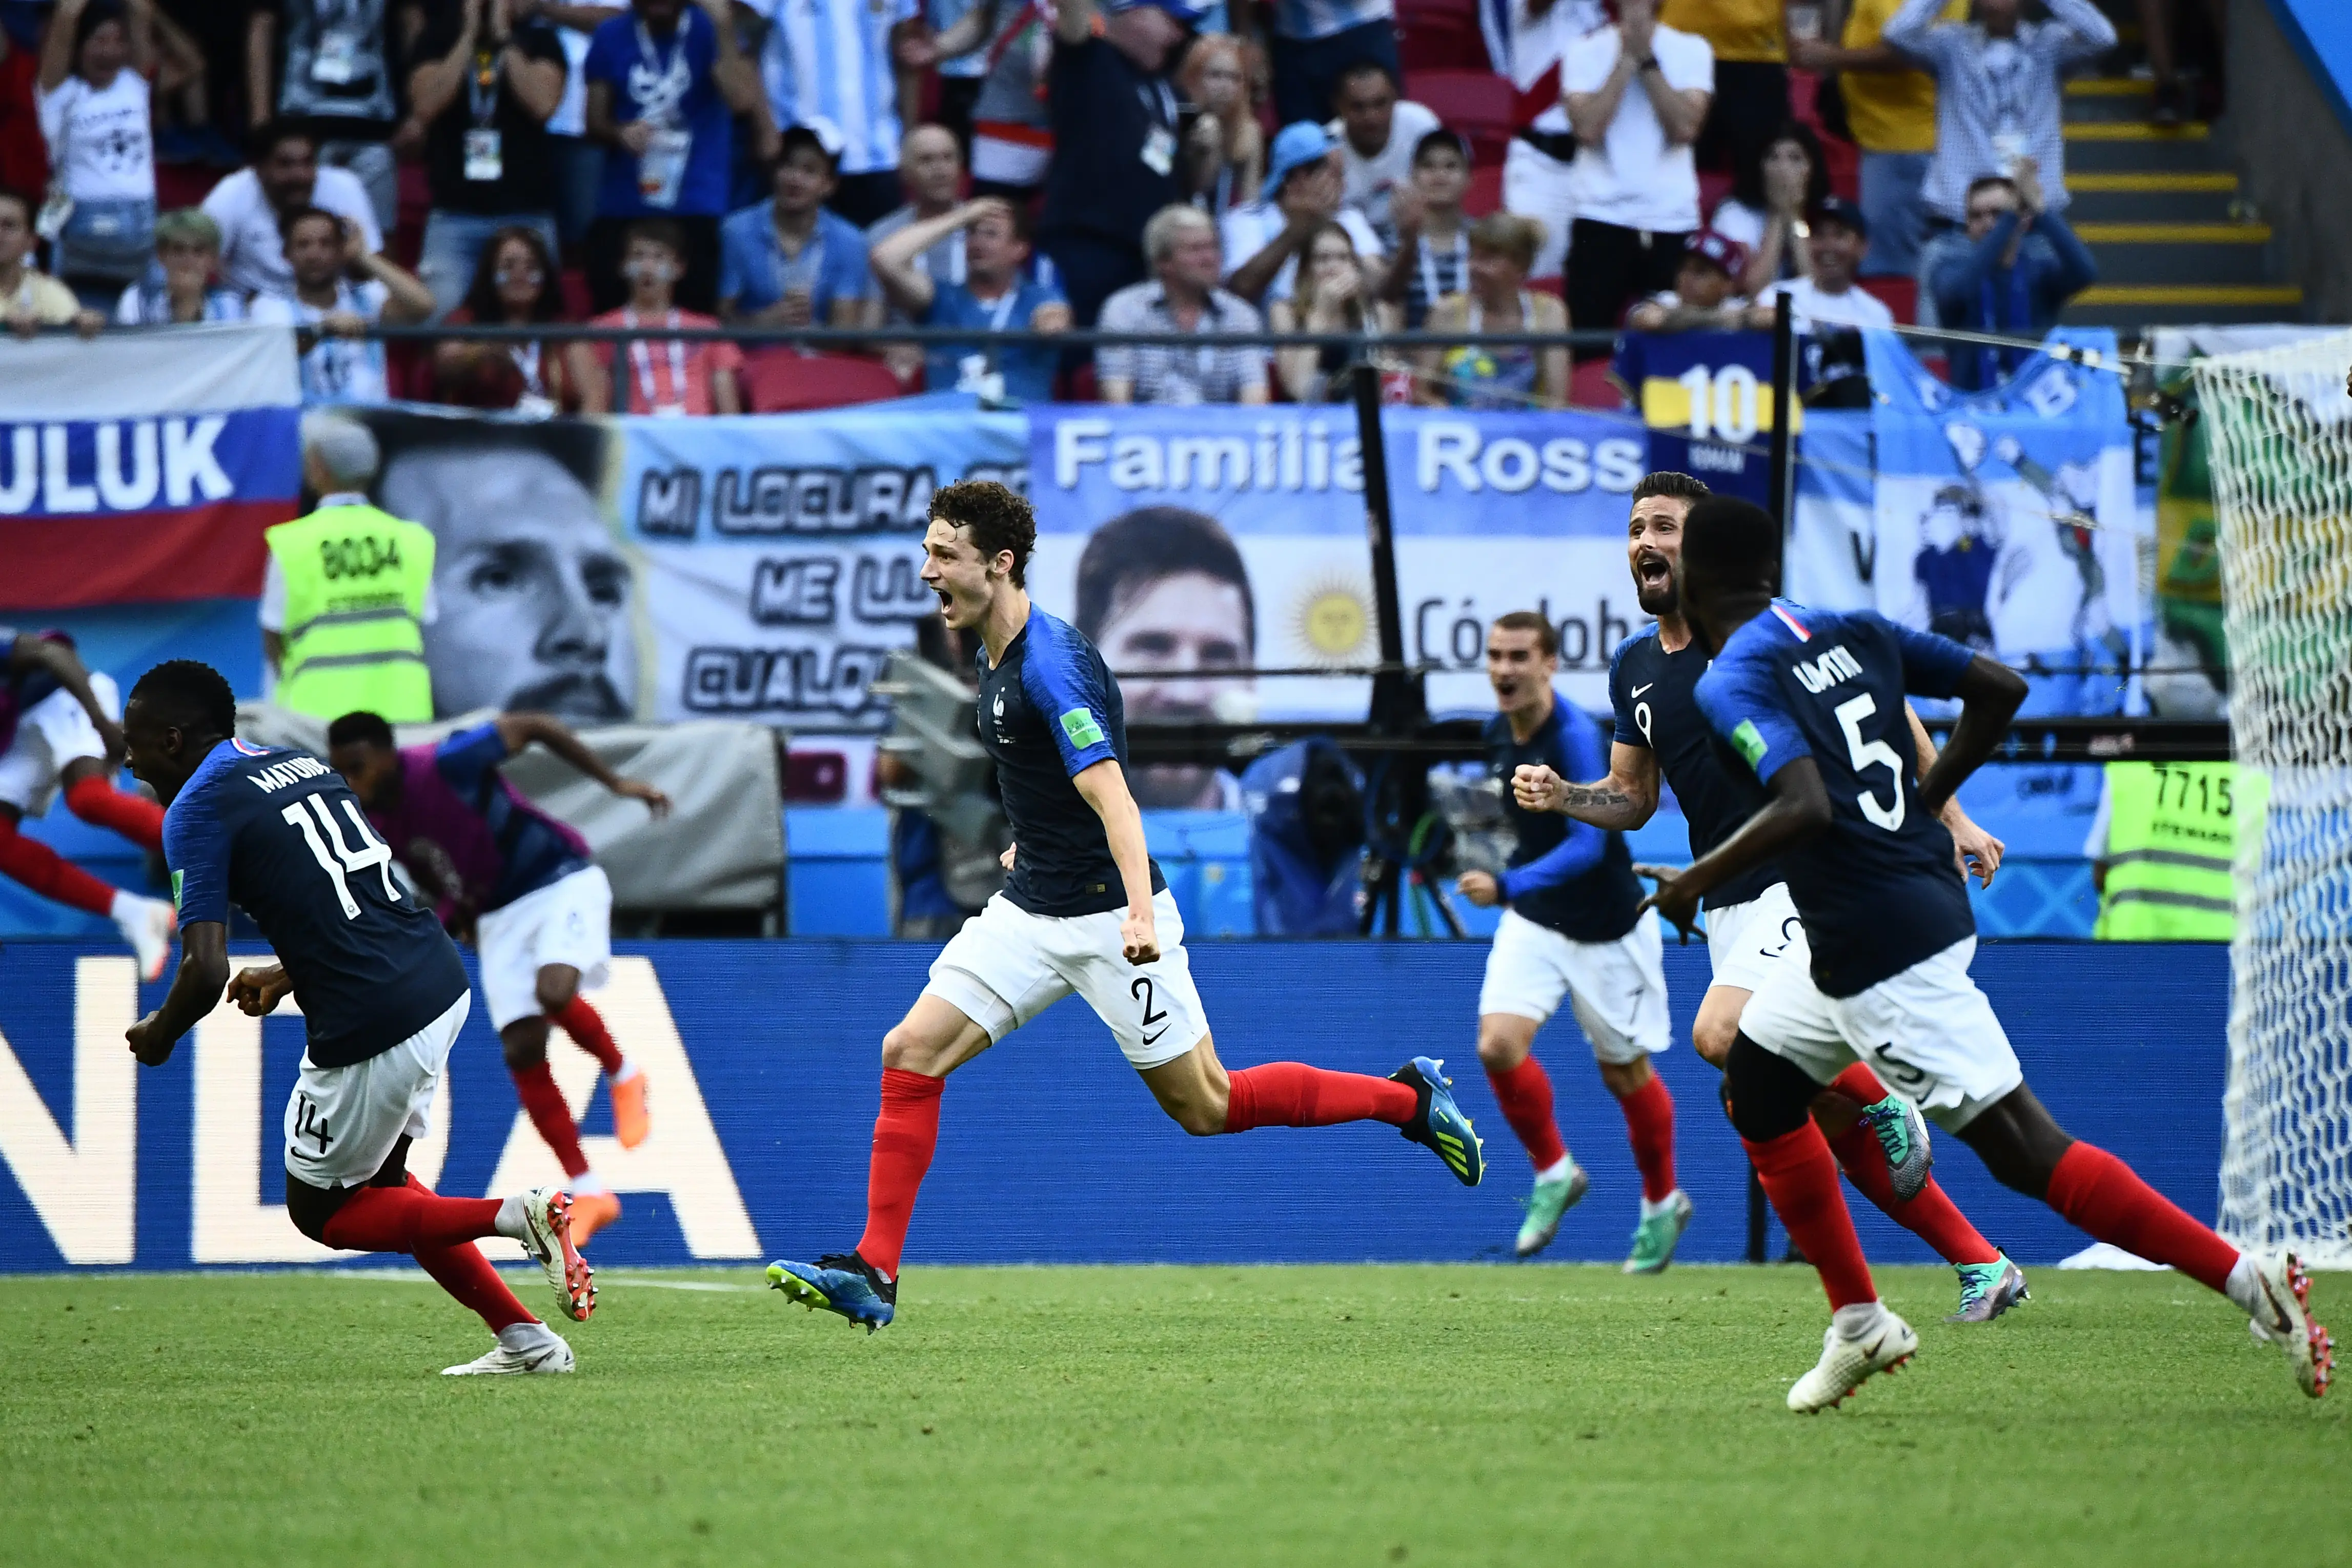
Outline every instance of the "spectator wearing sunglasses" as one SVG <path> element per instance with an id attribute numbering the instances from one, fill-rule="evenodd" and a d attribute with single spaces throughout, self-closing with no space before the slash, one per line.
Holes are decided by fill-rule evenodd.
<path id="1" fill-rule="evenodd" d="M 562 346 L 536 339 L 527 342 L 444 341 L 436 346 L 434 362 L 436 397 L 446 404 L 549 415 L 576 408 L 581 399 Z M 447 324 L 537 325 L 564 320 L 566 316 L 551 254 L 537 226 L 519 224 L 498 232 L 483 248 L 464 300 L 444 319 Z"/>

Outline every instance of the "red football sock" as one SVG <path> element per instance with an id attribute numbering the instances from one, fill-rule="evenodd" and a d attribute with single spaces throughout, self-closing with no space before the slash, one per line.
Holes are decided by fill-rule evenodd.
<path id="1" fill-rule="evenodd" d="M 1742 1140 L 1767 1196 L 1791 1239 L 1819 1272 L 1832 1309 L 1876 1301 L 1876 1291 L 1840 1188 L 1836 1164 L 1817 1126 L 1809 1118 L 1796 1129 L 1762 1144 Z"/>
<path id="2" fill-rule="evenodd" d="M 323 1228 L 321 1239 L 327 1245 L 344 1250 L 415 1252 L 421 1249 L 451 1248 L 498 1233 L 495 1227 L 503 1199 L 443 1197 L 412 1179 L 403 1187 L 363 1186 L 354 1190 Z"/>
<path id="3" fill-rule="evenodd" d="M 1554 1116 L 1552 1087 L 1545 1070 L 1531 1053 L 1514 1067 L 1499 1073 L 1489 1068 L 1487 1077 L 1504 1117 L 1527 1151 L 1538 1172 L 1554 1166 L 1568 1155 Z"/>
<path id="4" fill-rule="evenodd" d="M 478 1314 L 493 1333 L 517 1323 L 540 1322 L 522 1305 L 478 1247 L 468 1242 L 447 1247 L 418 1246 L 412 1253 L 416 1261 L 451 1297 Z"/>
<path id="5" fill-rule="evenodd" d="M 550 1017 L 552 1022 L 562 1029 L 580 1047 L 596 1058 L 607 1076 L 617 1074 L 625 1064 L 624 1057 L 599 1014 L 585 998 L 575 994 L 571 1002 Z"/>
<path id="6" fill-rule="evenodd" d="M 556 1155 L 567 1176 L 576 1178 L 586 1174 L 589 1167 L 580 1145 L 577 1125 L 547 1062 L 543 1059 L 528 1069 L 510 1069 L 521 1103 L 537 1130 Z"/>
<path id="7" fill-rule="evenodd" d="M 1931 1176 L 1924 1188 L 1907 1203 L 1896 1200 L 1884 1148 L 1867 1123 L 1858 1121 L 1827 1141 L 1851 1184 L 1890 1218 L 1916 1233 L 1948 1261 L 1954 1264 L 1991 1263 L 2000 1253 L 1960 1212 Z"/>
<path id="8" fill-rule="evenodd" d="M 1631 1148 L 1642 1176 L 1644 1199 L 1655 1203 L 1670 1196 L 1676 1187 L 1674 1155 L 1674 1103 L 1662 1079 L 1654 1074 L 1638 1090 L 1618 1101 L 1627 1122 Z"/>
<path id="9" fill-rule="evenodd" d="M 2048 1182 L 2045 1201 L 2063 1218 L 2090 1235 L 2147 1260 L 2174 1267 L 2217 1291 L 2222 1291 L 2240 1251 L 2160 1195 L 2115 1155 L 2078 1140 L 2060 1158 Z"/>
<path id="10" fill-rule="evenodd" d="M 857 1254 L 888 1281 L 898 1277 L 904 1243 L 919 1186 L 936 1150 L 943 1079 L 886 1067 L 881 1079 L 881 1103 L 873 1138 L 869 1169 L 868 1216 L 865 1231 L 856 1247 Z"/>
<path id="11" fill-rule="evenodd" d="M 60 857 L 45 844 L 21 836 L 13 821 L 0 815 L 0 873 L 37 894 L 64 904 L 102 915 L 110 915 L 117 890 Z"/>
<path id="12" fill-rule="evenodd" d="M 65 789 L 64 799 L 70 811 L 80 820 L 109 829 L 145 849 L 155 850 L 161 848 L 163 817 L 163 809 L 145 798 L 118 790 L 108 778 L 94 776 L 83 778 Z"/>
<path id="13" fill-rule="evenodd" d="M 1410 1086 L 1382 1078 L 1326 1070 L 1286 1061 L 1231 1071 L 1229 1103 L 1224 1132 L 1234 1134 L 1265 1126 L 1320 1126 L 1370 1119 L 1400 1126 L 1411 1121 L 1419 1106 L 1416 1093 Z"/>
<path id="14" fill-rule="evenodd" d="M 1826 1086 L 1864 1105 L 1874 1104 L 1887 1097 L 1890 1092 L 1866 1064 L 1857 1061 L 1846 1067 Z"/>

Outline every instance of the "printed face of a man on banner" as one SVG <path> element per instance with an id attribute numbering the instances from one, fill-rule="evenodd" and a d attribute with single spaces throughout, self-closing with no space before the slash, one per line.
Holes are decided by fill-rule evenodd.
<path id="1" fill-rule="evenodd" d="M 391 459 L 382 486 L 386 508 L 431 528 L 437 538 L 435 580 L 438 617 L 425 632 L 436 713 L 446 716 L 485 707 L 549 712 L 575 722 L 611 724 L 634 716 L 637 676 L 627 622 L 632 589 L 630 570 L 604 524 L 595 496 L 568 466 L 547 452 L 506 445 L 413 449 Z"/>

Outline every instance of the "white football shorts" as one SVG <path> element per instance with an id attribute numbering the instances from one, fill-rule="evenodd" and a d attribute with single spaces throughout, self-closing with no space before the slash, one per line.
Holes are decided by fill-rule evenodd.
<path id="1" fill-rule="evenodd" d="M 1831 998 L 1815 988 L 1807 965 L 1776 962 L 1741 1013 L 1738 1029 L 1756 1043 L 1797 1066 L 1817 1083 L 1828 1084 L 1850 1061 L 1863 1061 L 1885 1082 L 1945 1128 L 1957 1131 L 2022 1082 L 2021 1067 L 1994 1011 L 1968 972 L 1977 940 L 1971 936 L 1851 998 Z"/>
<path id="2" fill-rule="evenodd" d="M 1785 883 L 1776 883 L 1754 898 L 1740 904 L 1706 909 L 1705 919 L 1713 985 L 1755 992 L 1762 988 L 1765 978 L 1779 964 L 1789 963 L 1810 973 L 1810 946 Z"/>
<path id="3" fill-rule="evenodd" d="M 476 928 L 481 988 L 493 1028 L 500 1030 L 512 1022 L 541 1013 L 535 986 L 539 969 L 550 965 L 564 965 L 580 971 L 582 990 L 599 988 L 609 980 L 612 889 L 603 869 L 591 864 L 500 908 L 479 915 Z"/>
<path id="4" fill-rule="evenodd" d="M 86 710 L 71 693 L 59 689 L 34 704 L 20 715 L 8 749 L 0 755 L 0 800 L 27 816 L 45 817 L 65 768 L 79 758 L 104 759 L 106 746 Z M 120 721 L 121 705 L 117 685 L 102 672 L 89 672 L 91 690 L 110 716 Z"/>
<path id="5" fill-rule="evenodd" d="M 320 1068 L 305 1055 L 285 1115 L 285 1164 L 289 1176 L 320 1188 L 361 1186 L 378 1173 L 402 1135 L 422 1140 L 430 1126 L 430 1115 L 446 1061 L 471 1006 L 468 991 L 424 1029 L 382 1053 L 342 1068 Z"/>
<path id="6" fill-rule="evenodd" d="M 940 997 L 984 1029 L 994 1044 L 1073 992 L 1083 998 L 1116 1038 L 1129 1064 L 1140 1071 L 1164 1064 L 1188 1053 L 1208 1032 L 1204 1009 L 1191 975 L 1181 915 L 1172 896 L 1163 890 L 1152 899 L 1160 956 L 1150 965 L 1136 967 L 1122 954 L 1120 910 L 1062 918 L 1024 911 L 999 893 L 950 940 L 931 967 L 924 994 Z"/>
<path id="7" fill-rule="evenodd" d="M 1622 1066 L 1669 1048 L 1670 1024 L 1662 961 L 1662 941 L 1655 919 L 1644 915 L 1625 936 L 1612 942 L 1577 942 L 1506 908 L 1498 925 L 1487 961 L 1478 1005 L 1479 1016 L 1500 1013 L 1544 1023 L 1566 998 L 1598 1061 Z"/>

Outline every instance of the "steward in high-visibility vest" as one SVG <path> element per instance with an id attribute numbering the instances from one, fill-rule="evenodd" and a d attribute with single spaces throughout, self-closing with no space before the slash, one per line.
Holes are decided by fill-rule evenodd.
<path id="1" fill-rule="evenodd" d="M 2094 935 L 2100 940 L 2230 940 L 2234 933 L 2234 867 L 2239 849 L 2261 831 L 2267 792 L 2264 775 L 2230 763 L 2109 762 L 2105 767 L 2107 816 L 2101 908 Z"/>
<path id="2" fill-rule="evenodd" d="M 369 506 L 354 496 L 336 496 L 307 517 L 267 529 L 265 539 L 286 589 L 282 635 L 285 644 L 274 701 L 282 707 L 331 721 L 352 711 L 373 711 L 394 724 L 425 722 L 433 717 L 430 675 L 424 656 L 422 623 L 434 567 L 436 540 L 429 529 Z"/>

